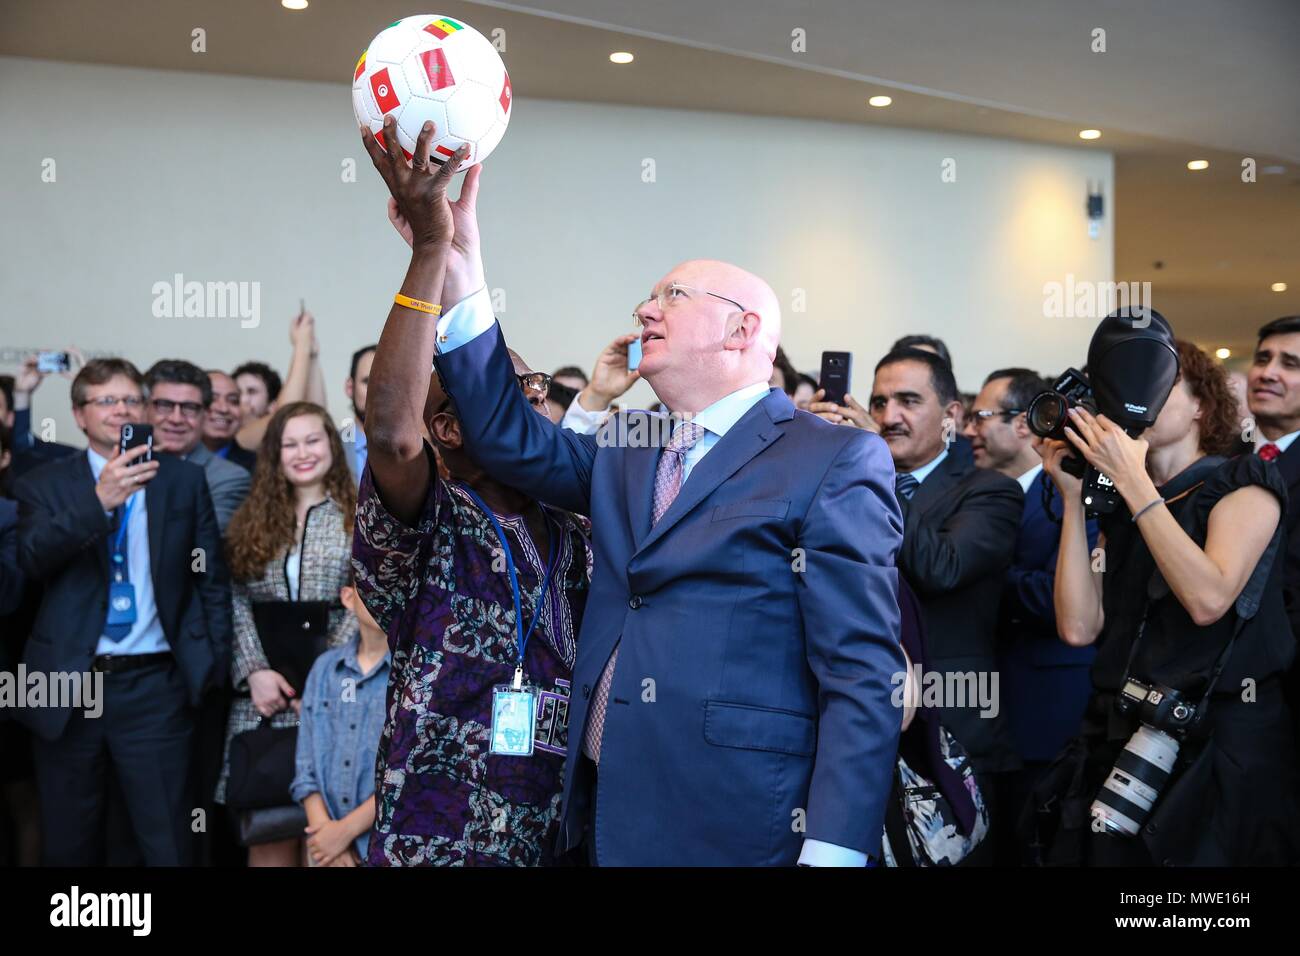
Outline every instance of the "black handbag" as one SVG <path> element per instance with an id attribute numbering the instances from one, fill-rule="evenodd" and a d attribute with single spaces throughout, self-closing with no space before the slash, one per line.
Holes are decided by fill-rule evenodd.
<path id="1" fill-rule="evenodd" d="M 270 669 L 280 673 L 301 698 L 309 671 L 316 658 L 326 647 L 329 634 L 329 612 L 337 603 L 330 601 L 265 601 L 252 603 L 252 611 L 257 633 Z"/>
<path id="2" fill-rule="evenodd" d="M 267 718 L 259 718 L 259 724 L 255 729 L 235 735 L 230 742 L 226 803 L 233 810 L 251 810 L 292 805 L 289 791 L 294 776 L 297 739 L 297 726 L 274 727 Z"/>
<path id="3" fill-rule="evenodd" d="M 307 820 L 305 810 L 296 804 L 285 806 L 241 811 L 238 816 L 238 841 L 242 847 L 247 847 L 294 838 L 304 839 Z"/>

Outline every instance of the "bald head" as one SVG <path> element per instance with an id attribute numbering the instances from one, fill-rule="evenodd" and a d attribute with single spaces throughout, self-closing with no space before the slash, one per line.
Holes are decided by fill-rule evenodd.
<path id="1" fill-rule="evenodd" d="M 639 371 L 663 402 L 674 412 L 696 412 L 722 397 L 748 385 L 769 380 L 780 335 L 780 307 L 774 291 L 764 280 L 730 263 L 704 259 L 684 261 L 659 280 L 637 313 L 642 325 L 642 358 Z"/>

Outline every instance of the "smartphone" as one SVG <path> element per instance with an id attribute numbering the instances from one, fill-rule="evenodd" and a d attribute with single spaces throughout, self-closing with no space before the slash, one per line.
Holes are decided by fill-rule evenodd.
<path id="1" fill-rule="evenodd" d="M 121 426 L 119 451 L 124 452 L 141 445 L 147 446 L 148 450 L 144 455 L 135 459 L 133 465 L 153 461 L 153 428 L 151 424 L 126 423 Z"/>
<path id="2" fill-rule="evenodd" d="M 642 340 L 639 338 L 628 345 L 628 358 L 627 367 L 630 372 L 637 369 L 642 357 Z"/>
<path id="3" fill-rule="evenodd" d="M 820 379 L 820 386 L 824 391 L 823 401 L 836 404 L 843 404 L 845 395 L 850 392 L 851 352 L 827 351 L 822 353 Z"/>
<path id="4" fill-rule="evenodd" d="M 37 369 L 42 373 L 59 373 L 69 371 L 71 366 L 69 353 L 65 351 L 39 351 L 37 358 Z"/>

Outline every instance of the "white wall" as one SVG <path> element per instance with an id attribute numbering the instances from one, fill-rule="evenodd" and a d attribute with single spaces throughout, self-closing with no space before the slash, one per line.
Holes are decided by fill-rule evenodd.
<path id="1" fill-rule="evenodd" d="M 857 391 L 866 392 L 873 363 L 898 334 L 929 331 L 948 340 L 962 388 L 971 389 L 996 365 L 1025 364 L 1050 374 L 1081 360 L 1093 321 L 1043 318 L 1043 283 L 1066 279 L 1112 280 L 1112 208 L 1098 240 L 1086 237 L 1085 182 L 1099 179 L 1113 196 L 1110 153 L 887 128 L 531 100 L 521 87 L 510 131 L 485 169 L 480 205 L 489 283 L 505 291 L 503 322 L 509 341 L 538 369 L 591 362 L 603 343 L 631 327 L 630 309 L 675 262 L 692 257 L 727 258 L 767 278 L 786 304 L 784 343 L 798 368 L 816 370 L 822 348 L 854 351 Z M 332 410 L 345 415 L 342 387 L 351 350 L 376 338 L 405 269 L 405 247 L 386 223 L 385 192 L 356 136 L 347 86 L 118 68 L 0 57 L 0 211 L 0 348 L 79 347 L 124 354 L 143 368 L 165 355 L 227 368 L 254 356 L 285 369 L 289 351 L 286 324 L 302 296 L 317 317 Z M 261 325 L 243 329 L 238 318 L 154 318 L 152 287 L 177 273 L 189 280 L 260 282 Z M 55 379 L 37 393 L 36 418 L 54 417 L 60 440 L 81 443 L 67 409 L 67 384 Z M 941 182 L 943 159 L 956 159 L 956 182 Z M 55 183 L 41 181 L 45 159 L 54 159 Z M 342 181 L 346 159 L 356 160 L 356 182 Z M 806 312 L 793 312 L 794 290 L 805 290 Z M 642 181 L 645 159 L 655 160 L 655 182 Z"/>

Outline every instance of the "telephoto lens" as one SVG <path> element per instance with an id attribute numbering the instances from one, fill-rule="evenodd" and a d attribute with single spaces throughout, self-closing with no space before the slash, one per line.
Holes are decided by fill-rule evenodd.
<path id="1" fill-rule="evenodd" d="M 1040 437 L 1065 440 L 1064 427 L 1066 421 L 1069 403 L 1065 396 L 1057 392 L 1050 391 L 1041 393 L 1032 399 L 1026 413 L 1026 421 L 1032 432 Z"/>
<path id="2" fill-rule="evenodd" d="M 1107 831 L 1135 836 L 1146 822 L 1163 787 L 1171 775 L 1179 749 L 1179 742 L 1167 733 L 1144 724 L 1129 739 L 1090 808 L 1094 820 L 1100 819 Z"/>

